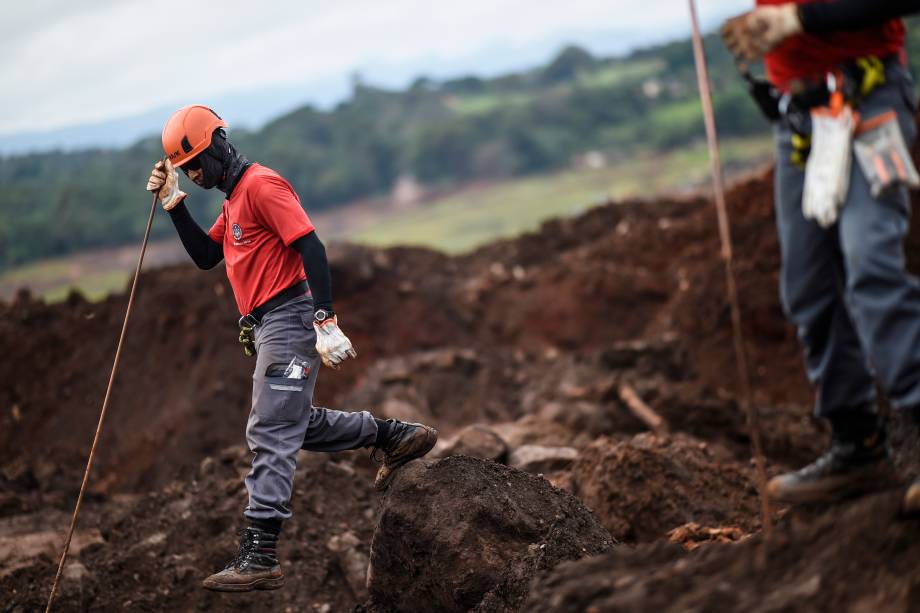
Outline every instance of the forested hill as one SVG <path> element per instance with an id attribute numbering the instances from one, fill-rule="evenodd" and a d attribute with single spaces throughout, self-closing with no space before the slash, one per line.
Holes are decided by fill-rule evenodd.
<path id="1" fill-rule="evenodd" d="M 637 51 L 624 58 L 598 58 L 577 47 L 565 48 L 549 64 L 524 72 L 484 80 L 471 75 L 441 82 L 421 78 L 404 91 L 389 91 L 357 83 L 351 97 L 329 112 L 305 106 L 251 133 L 230 130 L 231 139 L 251 158 L 276 169 L 293 183 L 308 211 L 317 211 L 355 199 L 388 193 L 400 175 L 411 175 L 423 183 L 449 183 L 535 173 L 568 166 L 577 155 L 593 150 L 603 151 L 613 160 L 637 150 L 679 148 L 703 135 L 690 40 Z M 157 135 L 124 149 L 26 155 L 0 159 L 0 270 L 41 257 L 134 241 L 142 234 L 148 198 L 143 189 L 151 164 L 162 155 Z M 712 34 L 706 41 L 719 127 L 725 137 L 766 130 L 722 45 Z M 220 194 L 203 192 L 191 185 L 193 213 L 205 224 L 214 215 Z M 158 223 L 155 233 L 170 233 L 169 224 Z"/>

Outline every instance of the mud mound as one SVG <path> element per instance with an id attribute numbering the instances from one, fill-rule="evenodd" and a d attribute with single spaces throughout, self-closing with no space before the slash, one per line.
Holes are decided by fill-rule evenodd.
<path id="1" fill-rule="evenodd" d="M 609 550 L 613 540 L 588 511 L 570 495 L 549 485 L 541 478 L 494 463 L 456 455 L 433 463 L 415 462 L 402 469 L 387 491 L 371 549 L 369 579 L 372 611 L 428 612 L 433 611 L 515 611 L 526 595 L 531 577 L 564 561 Z"/>
<path id="2" fill-rule="evenodd" d="M 80 533 L 102 537 L 90 540 L 90 545 L 71 553 L 69 564 L 77 565 L 76 579 L 65 582 L 54 611 L 112 611 L 265 610 L 269 611 L 302 610 L 349 611 L 364 598 L 352 589 L 344 556 L 327 544 L 345 544 L 366 557 L 372 535 L 377 498 L 372 488 L 373 472 L 367 462 L 352 463 L 350 455 L 302 454 L 295 481 L 292 505 L 294 517 L 286 522 L 278 550 L 288 584 L 279 591 L 226 595 L 205 591 L 199 585 L 205 576 L 220 569 L 237 551 L 237 538 L 233 531 L 241 526 L 246 497 L 241 478 L 248 469 L 249 455 L 243 448 L 230 448 L 214 457 L 207 458 L 185 483 L 169 484 L 161 491 L 84 504 L 80 519 Z M 13 594 L 12 604 L 5 598 L 4 610 L 26 611 L 43 610 L 58 559 L 62 530 L 69 520 L 69 512 L 43 515 L 45 522 L 14 533 L 21 544 L 51 535 L 53 554 L 42 550 L 26 564 L 8 574 L 0 573 L 0 594 Z"/>
<path id="3" fill-rule="evenodd" d="M 640 434 L 627 441 L 615 442 L 603 437 L 583 450 L 571 470 L 571 490 L 577 497 L 594 510 L 598 518 L 617 539 L 625 541 L 650 541 L 664 537 L 672 529 L 690 522 L 713 527 L 725 525 L 738 526 L 749 532 L 759 527 L 757 493 L 748 468 L 732 460 L 727 454 L 708 444 L 684 435 L 660 437 L 649 434 Z"/>
<path id="4" fill-rule="evenodd" d="M 820 517 L 792 518 L 777 529 L 775 538 L 768 547 L 765 567 L 759 564 L 761 537 L 755 537 L 736 545 L 704 545 L 688 555 L 674 545 L 644 546 L 631 551 L 620 548 L 603 556 L 562 565 L 545 580 L 535 585 L 523 610 L 548 613 L 599 611 L 702 611 L 717 610 L 758 612 L 779 611 L 805 612 L 818 611 L 916 611 L 920 600 L 920 573 L 915 562 L 920 554 L 920 521 L 897 517 L 900 493 L 894 492 L 820 510 Z"/>

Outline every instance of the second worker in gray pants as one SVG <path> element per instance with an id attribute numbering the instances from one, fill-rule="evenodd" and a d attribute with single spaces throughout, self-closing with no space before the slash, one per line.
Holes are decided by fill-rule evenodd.
<path id="1" fill-rule="evenodd" d="M 240 314 L 240 340 L 247 355 L 256 356 L 253 378 L 252 405 L 245 436 L 253 455 L 252 468 L 244 481 L 250 498 L 243 514 L 249 526 L 243 529 L 238 553 L 222 570 L 204 579 L 203 587 L 222 592 L 280 588 L 285 581 L 277 557 L 277 543 L 283 522 L 292 515 L 289 507 L 298 450 L 332 452 L 371 447 L 384 454 L 375 482 L 376 489 L 386 488 L 398 467 L 429 452 L 437 442 L 437 430 L 422 424 L 377 419 L 368 412 L 345 412 L 313 406 L 313 393 L 321 364 L 335 368 L 357 355 L 351 343 L 339 327 L 332 303 L 331 278 L 325 249 L 291 185 L 273 170 L 249 161 L 228 142 L 224 129 L 227 124 L 208 107 L 194 105 L 181 108 L 166 121 L 161 142 L 168 159 L 155 164 L 146 188 L 157 193 L 189 255 L 202 270 L 224 261 Z M 184 203 L 187 194 L 178 189 L 178 167 L 194 182 L 205 189 L 216 188 L 227 194 L 221 212 L 207 233 L 194 221 Z"/>
<path id="2" fill-rule="evenodd" d="M 813 130 L 812 109 L 827 104 L 833 90 L 854 107 L 867 128 L 887 118 L 909 148 L 916 136 L 916 100 L 904 49 L 905 27 L 898 17 L 917 8 L 917 2 L 878 2 L 851 0 L 823 2 L 759 2 L 756 9 L 726 22 L 721 33 L 731 51 L 746 61 L 763 55 L 772 88 L 784 95 L 771 107 L 766 88 L 751 87 L 764 113 L 773 120 L 776 145 L 775 206 L 782 261 L 780 282 L 783 310 L 797 327 L 809 378 L 817 386 L 816 415 L 830 421 L 833 436 L 829 450 L 809 466 L 771 479 L 767 493 L 781 502 L 823 502 L 876 489 L 894 482 L 886 426 L 876 407 L 876 383 L 896 408 L 907 413 L 906 424 L 915 419 L 920 401 L 920 285 L 906 270 L 903 243 L 909 229 L 910 201 L 904 178 L 872 193 L 866 172 L 852 153 L 849 182 L 836 218 L 819 216 L 824 226 L 803 213 L 808 138 Z M 920 511 L 920 478 L 906 490 L 903 507 L 908 512 Z M 915 428 L 906 444 L 920 447 Z M 895 148 L 879 149 L 887 157 Z M 869 173 L 883 163 L 880 156 Z M 901 170 L 911 162 L 901 159 Z M 817 117 L 829 117 L 823 109 Z"/>

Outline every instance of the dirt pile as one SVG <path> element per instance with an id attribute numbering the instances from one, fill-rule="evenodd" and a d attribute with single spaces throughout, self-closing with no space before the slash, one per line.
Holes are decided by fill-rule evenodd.
<path id="1" fill-rule="evenodd" d="M 83 547 L 74 557 L 57 610 L 217 610 L 234 607 L 346 612 L 364 601 L 361 567 L 372 558 L 376 576 L 424 583 L 443 608 L 469 603 L 483 610 L 514 609 L 532 588 L 534 599 L 521 610 L 620 606 L 625 609 L 798 608 L 795 597 L 815 608 L 828 592 L 838 609 L 862 603 L 884 611 L 870 589 L 872 578 L 896 605 L 916 596 L 914 523 L 887 521 L 892 502 L 883 497 L 801 518 L 782 529 L 763 580 L 754 569 L 757 517 L 750 485 L 747 431 L 733 391 L 734 365 L 714 209 L 704 197 L 610 203 L 580 216 L 547 222 L 538 231 L 455 258 L 420 248 L 380 250 L 346 246 L 331 249 L 337 310 L 361 357 L 341 371 L 321 375 L 316 403 L 432 422 L 447 440 L 475 422 L 495 434 L 486 453 L 507 462 L 549 447 L 558 452 L 546 479 L 467 459 L 445 458 L 427 470 L 444 471 L 441 490 L 421 487 L 406 467 L 406 488 L 425 492 L 433 506 L 467 514 L 483 513 L 478 529 L 503 547 L 483 548 L 478 531 L 430 522 L 425 506 L 387 499 L 379 538 L 404 537 L 391 548 L 370 547 L 381 501 L 371 489 L 373 467 L 363 454 L 303 455 L 295 484 L 294 511 L 280 548 L 291 584 L 278 593 L 224 597 L 199 590 L 201 576 L 221 566 L 235 550 L 232 534 L 245 500 L 241 477 L 248 458 L 241 445 L 248 408 L 252 364 L 239 351 L 233 300 L 222 270 L 204 273 L 184 265 L 144 273 L 81 525 Z M 11 595 L 9 610 L 32 610 L 43 605 L 56 561 L 47 542 L 66 525 L 97 419 L 125 306 L 124 295 L 91 304 L 77 296 L 52 307 L 22 295 L 0 312 L 0 443 L 0 593 Z M 808 418 L 810 399 L 794 331 L 783 319 L 777 296 L 778 254 L 772 209 L 772 175 L 768 172 L 740 183 L 728 194 L 743 315 L 768 460 L 774 471 L 814 458 L 826 435 Z M 561 561 L 595 551 L 579 535 L 582 527 L 601 520 L 630 542 L 603 556 L 562 567 L 546 582 L 543 572 Z M 492 497 L 532 509 L 538 492 L 564 512 L 555 532 L 539 514 L 478 504 L 498 475 L 510 474 L 512 497 L 498 486 Z M 669 438 L 651 438 L 624 398 L 625 385 L 668 424 Z M 428 544 L 439 543 L 433 564 L 401 577 L 386 550 L 408 565 L 429 554 Z M 566 483 L 598 509 L 590 523 L 573 499 L 549 488 Z M 914 217 L 907 253 L 911 266 L 920 266 L 920 216 Z M 395 592 L 375 591 L 373 607 L 401 607 L 408 588 Z M 395 510 L 428 538 L 412 542 Z M 471 564 L 469 574 L 450 574 L 447 559 Z M 27 553 L 10 554 L 10 542 L 31 544 Z M 496 554 L 484 563 L 474 557 L 483 550 Z M 478 475 L 482 491 L 465 491 Z"/>
<path id="2" fill-rule="evenodd" d="M 646 433 L 625 441 L 615 443 L 604 437 L 597 440 L 580 454 L 571 471 L 571 491 L 594 511 L 603 525 L 619 540 L 629 542 L 658 540 L 673 529 L 691 522 L 711 527 L 733 526 L 751 532 L 759 528 L 757 494 L 750 467 L 732 459 L 731 455 L 715 446 L 685 435 L 661 437 Z"/>
<path id="3" fill-rule="evenodd" d="M 920 552 L 920 522 L 897 517 L 901 492 L 893 492 L 845 504 L 800 512 L 786 519 L 767 548 L 766 565 L 760 566 L 761 535 L 736 544 L 703 546 L 688 554 L 676 545 L 660 543 L 634 548 L 619 548 L 602 556 L 561 565 L 546 580 L 535 584 L 522 610 L 545 613 L 595 611 L 707 611 L 712 610 L 765 612 L 772 611 L 808 612 L 815 611 L 877 611 L 906 612 L 917 611 L 920 604 L 920 573 L 915 562 Z"/>
<path id="4" fill-rule="evenodd" d="M 413 352 L 454 348 L 461 363 L 465 351 L 474 350 L 473 360 L 452 366 L 448 377 L 431 376 L 425 393 L 455 407 L 430 414 L 465 426 L 473 420 L 517 419 L 527 411 L 512 393 L 525 385 L 504 374 L 509 355 L 523 362 L 554 352 L 574 364 L 584 352 L 601 351 L 618 342 L 678 336 L 688 350 L 687 372 L 708 395 L 732 395 L 724 373 L 732 370 L 731 352 L 726 351 L 729 328 L 711 203 L 699 198 L 610 204 L 576 218 L 551 221 L 520 239 L 504 241 L 456 259 L 424 249 L 378 250 L 344 246 L 331 250 L 337 309 L 362 357 L 347 369 L 321 377 L 316 400 L 327 405 L 377 408 L 373 398 L 348 398 L 356 383 L 378 376 L 380 357 L 408 361 L 413 373 Z M 164 484 L 193 467 L 199 458 L 238 440 L 248 409 L 250 365 L 237 348 L 233 301 L 222 270 L 203 273 L 189 266 L 145 272 L 123 356 L 94 484 L 97 491 L 141 491 Z M 126 304 L 122 295 L 92 305 L 75 296 L 66 304 L 47 306 L 25 297 L 0 307 L 0 350 L 17 359 L 0 361 L 0 442 L 42 486 L 55 481 L 54 491 L 75 481 L 69 466 L 79 466 L 88 450 Z M 754 381 L 764 401 L 807 398 L 793 333 L 783 322 L 776 296 L 777 261 L 768 175 L 739 186 L 732 194 L 742 297 L 754 361 L 759 367 Z M 547 370 L 542 388 L 550 388 L 560 372 Z M 54 372 L 52 383 L 35 374 Z"/>
<path id="5" fill-rule="evenodd" d="M 488 461 L 456 455 L 433 463 L 415 462 L 399 472 L 386 493 L 370 553 L 369 585 L 372 611 L 427 612 L 431 611 L 460 612 L 471 610 L 486 612 L 516 611 L 526 594 L 532 577 L 564 561 L 608 551 L 614 541 L 580 502 L 538 477 Z"/>
<path id="6" fill-rule="evenodd" d="M 226 595 L 202 590 L 199 583 L 208 574 L 220 569 L 238 549 L 233 530 L 239 527 L 246 496 L 241 479 L 248 469 L 249 455 L 245 448 L 231 447 L 202 461 L 199 469 L 187 475 L 185 481 L 168 484 L 164 489 L 146 494 L 123 496 L 84 505 L 79 526 L 84 534 L 100 536 L 69 559 L 83 567 L 78 580 L 65 581 L 55 611 L 120 611 L 131 610 L 170 611 L 243 609 L 348 611 L 365 597 L 354 592 L 347 563 L 353 552 L 367 556 L 376 515 L 372 465 L 358 455 L 303 454 L 294 483 L 293 518 L 285 524 L 279 548 L 283 569 L 292 584 L 281 591 Z M 48 514 L 42 525 L 19 530 L 20 543 L 50 531 L 54 536 L 54 553 L 37 549 L 31 563 L 0 578 L 0 592 L 14 595 L 5 605 L 12 611 L 42 610 L 59 555 L 61 529 L 68 524 L 69 513 Z"/>

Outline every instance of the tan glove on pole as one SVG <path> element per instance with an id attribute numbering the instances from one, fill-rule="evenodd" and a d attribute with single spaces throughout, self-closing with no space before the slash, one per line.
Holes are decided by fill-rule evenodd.
<path id="1" fill-rule="evenodd" d="M 760 6 L 751 11 L 727 20 L 720 29 L 721 35 L 727 47 L 733 55 L 750 61 L 758 59 L 789 37 L 802 32 L 802 26 L 798 13 L 797 4 L 791 3 Z"/>
<path id="2" fill-rule="evenodd" d="M 175 168 L 168 159 L 158 161 L 153 168 L 146 187 L 147 191 L 156 192 L 161 203 L 164 209 L 168 211 L 184 200 L 187 194 L 178 188 L 178 174 Z"/>

